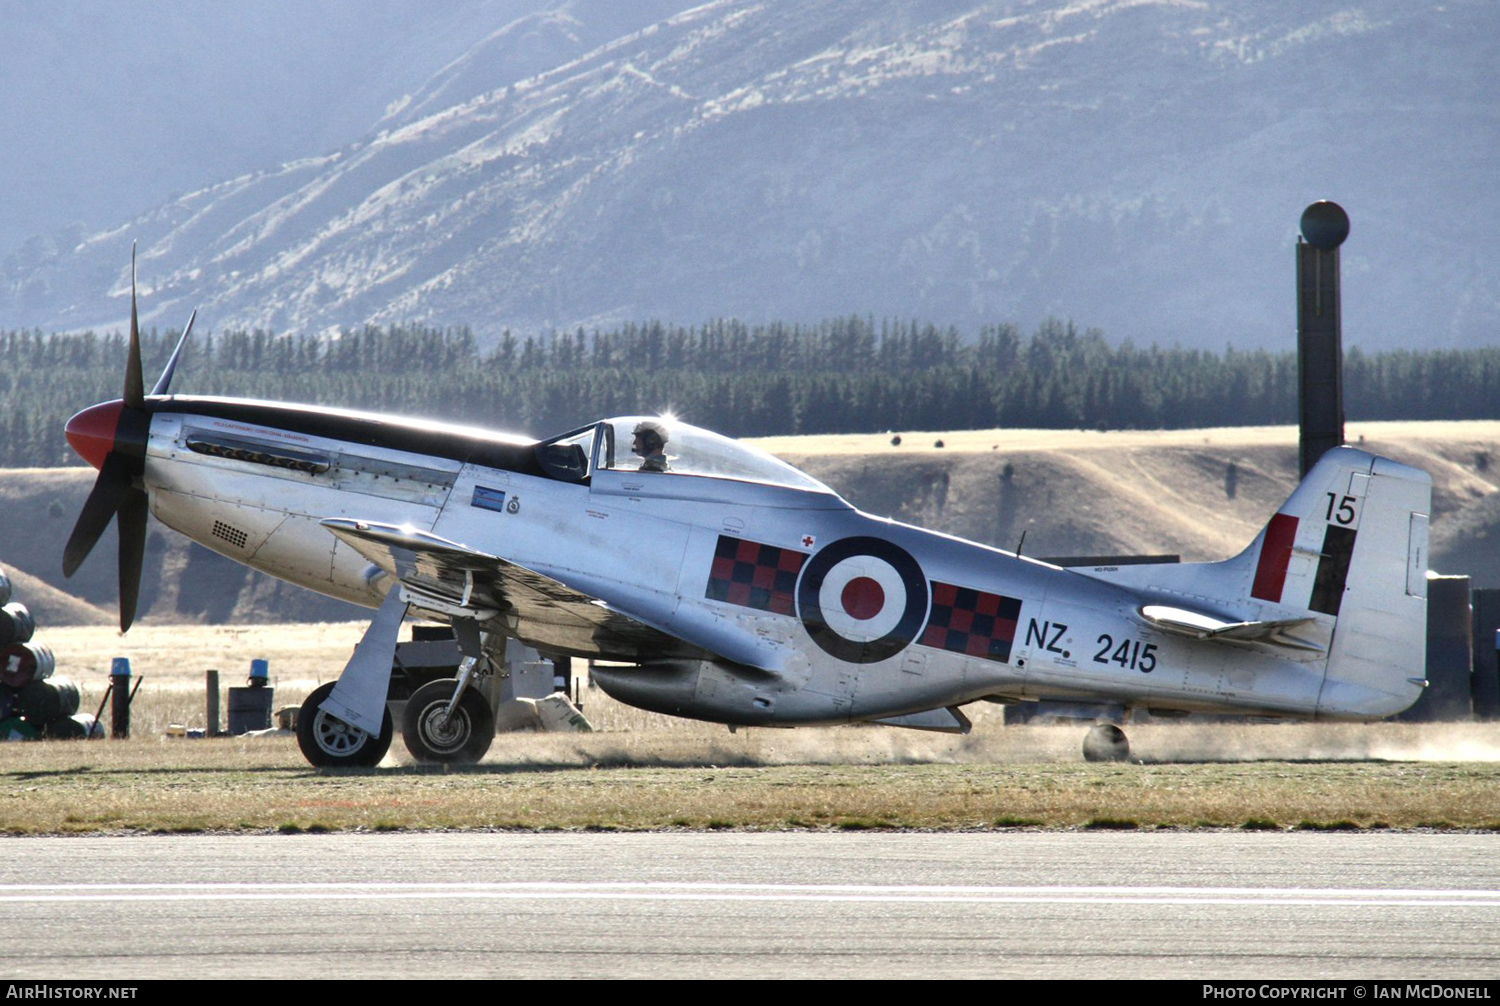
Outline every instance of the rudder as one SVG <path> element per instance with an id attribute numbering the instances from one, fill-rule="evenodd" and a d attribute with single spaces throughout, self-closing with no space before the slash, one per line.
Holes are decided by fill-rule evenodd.
<path id="1" fill-rule="evenodd" d="M 1315 575 L 1309 605 L 1314 610 L 1330 609 L 1337 618 L 1327 671 L 1318 705 L 1318 715 L 1332 718 L 1389 716 L 1410 707 L 1420 696 L 1426 684 L 1428 524 L 1431 506 L 1431 478 L 1426 472 L 1380 457 L 1353 452 L 1368 460 L 1368 470 L 1350 472 L 1350 489 L 1334 498 L 1335 508 L 1319 559 L 1321 575 L 1330 555 L 1338 556 L 1322 581 Z M 1346 504 L 1356 510 L 1354 523 L 1338 523 Z"/>

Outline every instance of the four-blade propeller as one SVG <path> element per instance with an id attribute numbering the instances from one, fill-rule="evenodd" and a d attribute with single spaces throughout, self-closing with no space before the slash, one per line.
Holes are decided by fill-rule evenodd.
<path id="1" fill-rule="evenodd" d="M 116 520 L 119 542 L 119 578 L 120 622 L 122 631 L 128 630 L 135 618 L 142 572 L 149 500 L 142 484 L 150 419 L 143 383 L 136 295 L 135 251 L 132 247 L 131 286 L 131 327 L 123 398 L 89 407 L 71 418 L 66 427 L 67 439 L 77 453 L 100 471 L 64 549 L 63 572 L 70 578 L 91 552 L 112 518 Z M 196 316 L 194 311 L 162 375 L 151 394 L 166 395 L 181 352 Z"/>

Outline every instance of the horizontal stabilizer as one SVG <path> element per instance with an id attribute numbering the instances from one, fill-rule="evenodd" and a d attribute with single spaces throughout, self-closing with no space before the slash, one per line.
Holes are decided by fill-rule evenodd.
<path id="1" fill-rule="evenodd" d="M 1141 617 L 1163 631 L 1198 639 L 1217 639 L 1260 643 L 1322 653 L 1327 647 L 1313 641 L 1299 638 L 1289 634 L 1290 630 L 1313 623 L 1314 619 L 1307 617 L 1273 620 L 1229 622 L 1203 613 L 1185 609 L 1159 605 L 1146 605 L 1140 609 Z"/>

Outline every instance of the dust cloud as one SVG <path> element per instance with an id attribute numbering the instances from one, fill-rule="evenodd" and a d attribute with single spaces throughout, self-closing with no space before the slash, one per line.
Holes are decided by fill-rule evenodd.
<path id="1" fill-rule="evenodd" d="M 963 737 L 874 726 L 780 729 L 742 729 L 736 732 L 707 724 L 586 734 L 505 734 L 497 738 L 486 760 L 536 767 L 748 767 L 788 765 L 1057 764 L 1080 762 L 1086 724 L 1003 726 L 996 719 Z M 1148 764 L 1174 764 L 1276 761 L 1297 762 L 1500 762 L 1500 724 L 1300 724 L 1191 723 L 1126 725 L 1132 748 L 1131 760 Z M 397 765 L 409 762 L 398 741 L 390 757 Z"/>

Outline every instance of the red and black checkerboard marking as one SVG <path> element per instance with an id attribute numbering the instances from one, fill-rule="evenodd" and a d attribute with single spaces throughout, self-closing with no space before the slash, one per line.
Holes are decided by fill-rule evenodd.
<path id="1" fill-rule="evenodd" d="M 918 641 L 923 645 L 1001 662 L 1008 662 L 1021 606 L 1021 600 L 933 581 L 931 585 L 932 600 L 927 627 Z"/>
<path id="2" fill-rule="evenodd" d="M 706 591 L 707 598 L 781 614 L 795 614 L 794 591 L 798 575 L 807 557 L 806 553 L 722 535 L 718 540 Z"/>

